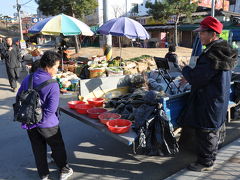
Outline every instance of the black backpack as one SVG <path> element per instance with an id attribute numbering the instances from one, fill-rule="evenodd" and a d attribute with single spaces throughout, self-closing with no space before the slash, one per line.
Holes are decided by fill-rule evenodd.
<path id="1" fill-rule="evenodd" d="M 16 98 L 16 103 L 13 104 L 14 116 L 14 121 L 18 121 L 27 125 L 28 126 L 39 123 L 42 119 L 42 112 L 40 96 L 38 92 L 39 92 L 39 90 L 51 83 L 53 83 L 57 82 L 56 80 L 52 79 L 45 81 L 35 88 L 33 88 L 33 74 L 30 74 L 28 88 L 27 90 L 21 92 Z"/>

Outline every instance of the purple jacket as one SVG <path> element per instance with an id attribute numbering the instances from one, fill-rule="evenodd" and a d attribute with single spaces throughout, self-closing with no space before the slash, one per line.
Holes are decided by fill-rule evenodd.
<path id="1" fill-rule="evenodd" d="M 57 116 L 57 110 L 59 103 L 60 91 L 58 83 L 52 83 L 40 89 L 39 93 L 41 100 L 43 112 L 43 117 L 41 122 L 34 126 L 29 128 L 30 129 L 36 127 L 44 128 L 48 128 L 53 127 L 59 124 L 59 120 Z M 33 75 L 33 88 L 36 87 L 45 81 L 51 79 L 51 75 L 42 69 L 38 69 Z M 22 82 L 17 94 L 20 94 L 23 90 L 27 90 L 28 88 L 29 78 L 29 74 Z M 27 129 L 29 129 L 24 125 L 22 125 L 22 128 Z"/>

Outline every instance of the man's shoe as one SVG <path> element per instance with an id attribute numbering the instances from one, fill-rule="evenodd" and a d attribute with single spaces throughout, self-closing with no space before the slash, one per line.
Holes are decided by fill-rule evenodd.
<path id="1" fill-rule="evenodd" d="M 42 177 L 41 180 L 49 180 L 48 177 L 49 176 L 44 176 L 46 177 Z"/>
<path id="2" fill-rule="evenodd" d="M 200 172 L 213 171 L 213 165 L 208 167 L 209 166 L 205 166 L 198 163 L 193 163 L 189 165 L 188 168 L 190 170 Z"/>
<path id="3" fill-rule="evenodd" d="M 66 167 L 61 171 L 60 176 L 60 180 L 67 180 L 73 173 L 73 169 L 72 168 L 68 168 Z"/>
<path id="4" fill-rule="evenodd" d="M 12 88 L 12 91 L 15 92 L 16 92 L 16 88 Z"/>

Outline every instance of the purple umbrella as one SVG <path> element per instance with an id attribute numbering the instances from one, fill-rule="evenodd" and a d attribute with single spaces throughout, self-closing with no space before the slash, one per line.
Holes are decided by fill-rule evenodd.
<path id="1" fill-rule="evenodd" d="M 108 21 L 99 28 L 98 31 L 99 34 L 108 35 L 110 34 L 114 36 L 124 36 L 130 39 L 136 39 L 134 38 L 145 39 L 149 39 L 150 36 L 149 35 L 145 28 L 138 22 L 134 20 L 127 17 L 122 17 L 118 18 L 112 19 Z M 120 60 L 121 58 L 122 50 L 120 41 L 122 40 L 119 37 L 120 56 Z"/>
<path id="2" fill-rule="evenodd" d="M 148 33 L 142 25 L 138 22 L 134 20 L 127 17 L 121 17 L 119 18 L 111 19 L 101 26 L 98 30 L 99 33 L 104 35 L 108 35 L 110 34 L 114 36 L 125 36 L 130 39 L 136 39 L 134 38 L 145 39 L 149 39 L 149 35 Z"/>

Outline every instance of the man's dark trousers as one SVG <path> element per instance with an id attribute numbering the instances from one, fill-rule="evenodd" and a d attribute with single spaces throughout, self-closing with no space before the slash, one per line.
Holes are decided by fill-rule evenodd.
<path id="1" fill-rule="evenodd" d="M 20 68 L 10 68 L 7 66 L 6 65 L 6 69 L 8 77 L 8 78 L 11 88 L 15 88 L 13 89 L 17 88 L 17 81 L 19 78 L 20 72 Z"/>
<path id="2" fill-rule="evenodd" d="M 216 158 L 218 147 L 219 137 L 219 133 L 220 129 L 214 130 L 210 130 L 196 129 L 197 151 L 197 163 L 201 164 L 208 167 L 213 165 Z"/>

